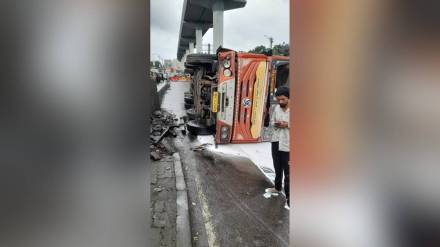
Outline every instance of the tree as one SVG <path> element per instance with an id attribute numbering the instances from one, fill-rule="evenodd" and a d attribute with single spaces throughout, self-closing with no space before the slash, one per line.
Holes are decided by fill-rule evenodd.
<path id="1" fill-rule="evenodd" d="M 264 54 L 269 53 L 267 52 L 271 49 L 266 48 L 264 45 L 260 45 L 249 51 L 249 53 L 260 54 Z"/>
<path id="2" fill-rule="evenodd" d="M 157 61 L 150 61 L 150 68 L 155 68 L 157 69 L 162 68 L 164 67 L 162 63 L 161 62 L 156 60 Z"/>
<path id="3" fill-rule="evenodd" d="M 276 55 L 289 56 L 289 45 L 283 42 L 282 44 L 278 44 L 273 47 L 273 55 Z"/>
<path id="4" fill-rule="evenodd" d="M 263 45 L 258 46 L 248 52 L 250 53 L 259 54 L 272 55 L 276 55 L 289 56 L 289 44 L 282 42 L 284 43 L 280 44 L 274 45 L 272 51 L 271 49 L 266 47 Z"/>

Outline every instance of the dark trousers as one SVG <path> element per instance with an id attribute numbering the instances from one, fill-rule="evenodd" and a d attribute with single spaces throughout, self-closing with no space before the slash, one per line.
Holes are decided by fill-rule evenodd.
<path id="1" fill-rule="evenodd" d="M 287 152 L 279 151 L 279 143 L 277 142 L 272 142 L 272 156 L 274 165 L 275 173 L 275 189 L 279 190 L 279 192 L 282 188 L 282 184 L 283 172 L 284 174 L 284 190 L 285 192 L 288 205 L 290 205 L 289 199 L 290 197 L 290 192 L 289 187 L 290 183 L 289 170 L 289 152 Z"/>

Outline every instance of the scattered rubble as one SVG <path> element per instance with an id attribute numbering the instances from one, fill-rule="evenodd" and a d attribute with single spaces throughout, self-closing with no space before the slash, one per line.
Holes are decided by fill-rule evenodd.
<path id="1" fill-rule="evenodd" d="M 155 161 L 161 160 L 164 155 L 169 155 L 171 148 L 165 145 L 161 142 L 164 137 L 167 136 L 177 137 L 176 129 L 183 125 L 184 125 L 183 120 L 179 122 L 179 119 L 175 117 L 175 115 L 168 112 L 164 110 L 158 110 L 153 112 L 151 120 L 150 133 L 150 158 Z"/>
<path id="2" fill-rule="evenodd" d="M 202 151 L 206 150 L 207 147 L 213 144 L 207 143 L 204 144 L 202 144 L 198 146 L 194 147 L 191 148 L 192 151 Z"/>
<path id="3" fill-rule="evenodd" d="M 164 189 L 160 187 L 158 187 L 153 189 L 155 190 L 153 191 L 158 192 L 160 192 Z"/>
<path id="4" fill-rule="evenodd" d="M 198 241 L 199 239 L 199 233 L 197 232 L 196 231 L 195 236 L 193 236 L 194 241 Z"/>
<path id="5" fill-rule="evenodd" d="M 150 158 L 154 160 L 155 161 L 160 160 L 161 158 L 161 157 L 160 153 L 159 153 L 155 151 L 150 151 Z"/>

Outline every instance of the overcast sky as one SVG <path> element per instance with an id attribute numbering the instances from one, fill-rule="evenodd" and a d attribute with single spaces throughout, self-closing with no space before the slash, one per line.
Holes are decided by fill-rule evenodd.
<path id="1" fill-rule="evenodd" d="M 269 40 L 263 36 L 266 35 L 274 37 L 274 45 L 283 42 L 288 43 L 289 39 L 289 0 L 248 0 L 245 7 L 233 10 L 226 11 L 224 14 L 224 36 L 223 47 L 238 50 L 248 51 L 261 44 L 269 47 Z M 183 4 L 183 0 L 151 0 L 151 22 L 151 60 L 157 59 L 158 54 L 164 59 L 172 59 L 176 58 L 182 11 Z M 212 28 L 203 37 L 203 44 L 212 43 Z"/>

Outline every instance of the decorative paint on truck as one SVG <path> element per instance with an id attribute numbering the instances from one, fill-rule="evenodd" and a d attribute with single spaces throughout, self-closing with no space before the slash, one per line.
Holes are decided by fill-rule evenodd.
<path id="1" fill-rule="evenodd" d="M 263 118 L 266 92 L 267 88 L 267 77 L 266 73 L 267 69 L 266 56 L 261 54 L 238 53 L 237 58 L 238 58 L 237 75 L 235 101 L 235 110 L 233 128 L 231 143 L 245 143 L 260 142 L 261 132 L 263 124 Z"/>
<path id="2" fill-rule="evenodd" d="M 260 62 L 256 72 L 256 80 L 254 86 L 253 103 L 252 107 L 251 124 L 251 134 L 253 138 L 260 138 L 263 125 L 264 112 L 266 91 L 267 87 L 266 75 L 267 69 L 267 64 L 264 62 Z"/>

